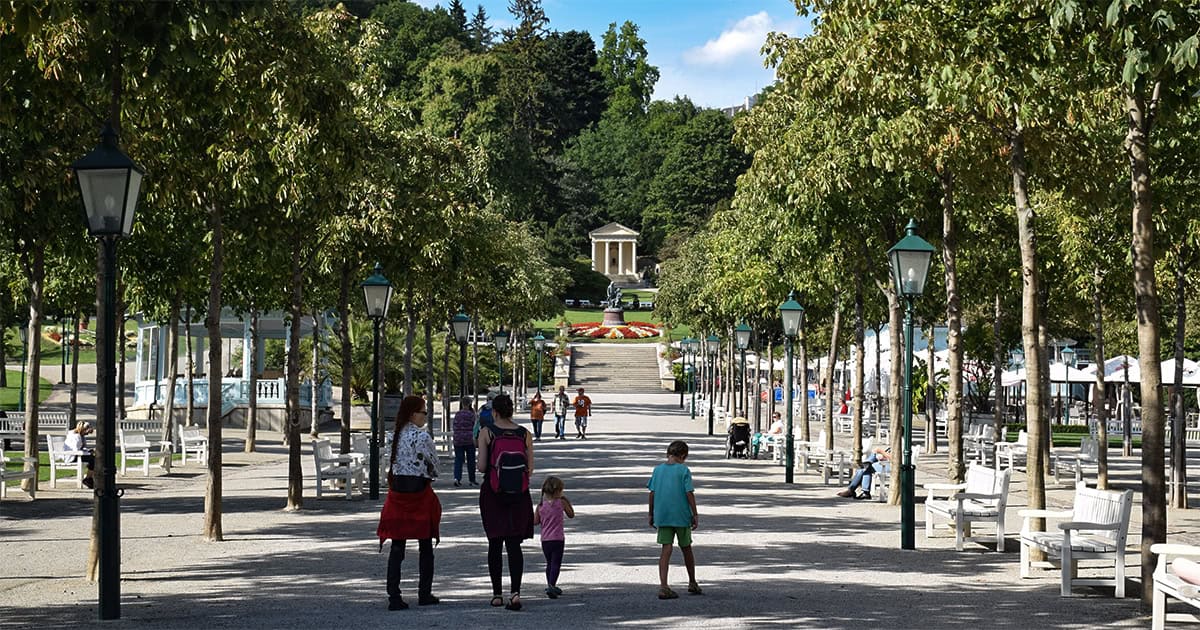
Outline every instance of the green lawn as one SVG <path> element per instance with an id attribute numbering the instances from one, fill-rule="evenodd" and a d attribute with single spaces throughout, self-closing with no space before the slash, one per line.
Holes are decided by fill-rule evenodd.
<path id="1" fill-rule="evenodd" d="M 1072 447 L 1077 448 L 1080 446 L 1082 439 L 1088 435 L 1087 433 L 1077 433 L 1055 432 L 1052 435 L 1052 443 L 1054 447 Z M 1120 448 L 1123 443 L 1121 435 L 1109 435 L 1109 442 L 1110 448 Z M 1140 448 L 1141 444 L 1141 438 L 1137 436 L 1132 437 L 1133 448 Z M 1008 442 L 1015 442 L 1018 437 L 1010 432 Z"/>
<path id="2" fill-rule="evenodd" d="M 562 315 L 556 318 L 544 320 L 535 320 L 533 324 L 534 328 L 541 331 L 548 338 L 552 337 L 555 333 L 556 324 L 563 319 L 573 325 L 591 322 L 600 322 L 603 318 L 603 307 L 596 306 L 591 308 L 576 308 L 566 307 Z M 624 315 L 627 322 L 646 322 L 654 324 L 661 324 L 661 320 L 656 316 L 652 310 L 627 310 Z M 644 290 L 623 290 L 623 300 L 627 301 L 635 295 L 642 301 L 652 301 L 656 299 L 656 293 Z M 672 339 L 677 339 L 691 335 L 691 329 L 686 326 L 675 326 L 670 334 Z M 641 340 L 593 340 L 601 343 L 644 342 L 656 339 L 656 338 Z"/>
<path id="3" fill-rule="evenodd" d="M 45 452 L 39 452 L 39 481 L 48 483 L 50 476 L 49 455 Z M 59 470 L 58 479 L 74 479 L 73 467 L 70 471 Z M 23 462 L 18 461 L 6 464 L 5 469 L 10 470 L 22 470 Z M 23 453 L 19 451 L 4 451 L 3 456 L 19 458 L 23 457 Z M 115 462 L 118 472 L 122 459 L 119 451 L 115 456 Z M 181 462 L 182 454 L 174 454 L 171 462 Z M 7 482 L 10 488 L 20 484 L 20 480 L 12 480 Z M 140 459 L 137 463 L 140 467 Z"/>
<path id="4" fill-rule="evenodd" d="M 20 396 L 21 374 L 19 370 L 6 370 L 8 385 L 6 388 L 0 388 L 0 409 L 7 410 L 17 410 Z M 51 383 L 45 379 L 39 379 L 39 392 L 38 397 L 39 401 L 44 401 L 49 395 L 51 391 Z"/>
<path id="5" fill-rule="evenodd" d="M 58 322 L 46 322 L 43 326 L 43 334 L 39 349 L 40 358 L 43 365 L 60 365 L 63 361 L 63 345 L 55 341 L 48 336 L 49 331 L 59 331 Z M 93 320 L 89 329 L 82 331 L 80 337 L 84 344 L 80 347 L 79 360 L 81 364 L 96 363 L 96 350 L 94 346 L 94 336 L 95 320 Z M 4 331 L 10 349 L 22 347 L 15 327 Z M 137 334 L 137 323 L 133 320 L 126 322 L 125 328 L 127 341 L 130 333 Z M 19 353 L 14 356 L 6 356 L 9 364 L 20 364 L 21 358 Z M 69 369 L 71 357 L 67 356 L 66 361 Z M 127 352 L 131 354 L 133 349 L 130 345 Z"/>

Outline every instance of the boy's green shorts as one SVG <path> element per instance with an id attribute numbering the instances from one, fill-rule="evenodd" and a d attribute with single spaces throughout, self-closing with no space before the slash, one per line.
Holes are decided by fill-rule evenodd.
<path id="1" fill-rule="evenodd" d="M 692 544 L 692 532 L 690 526 L 681 527 L 666 526 L 657 528 L 657 543 L 664 545 L 671 545 L 677 536 L 678 544 L 681 548 L 690 547 Z"/>

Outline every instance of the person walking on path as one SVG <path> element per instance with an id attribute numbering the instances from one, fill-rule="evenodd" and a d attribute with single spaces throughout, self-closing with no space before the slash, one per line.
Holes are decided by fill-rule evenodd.
<path id="1" fill-rule="evenodd" d="M 555 395 L 552 402 L 552 411 L 555 417 L 555 426 L 556 438 L 565 440 L 565 421 L 571 402 L 570 398 L 565 392 L 565 386 L 559 386 L 558 391 Z"/>
<path id="2" fill-rule="evenodd" d="M 692 531 L 698 527 L 698 514 L 690 471 L 684 463 L 688 455 L 688 447 L 685 441 L 675 440 L 668 446 L 666 463 L 656 466 L 647 485 L 649 491 L 649 525 L 657 530 L 657 541 L 662 547 L 659 562 L 660 587 L 658 593 L 658 599 L 673 599 L 679 596 L 668 586 L 668 574 L 673 545 L 676 538 L 683 555 L 689 578 L 688 593 L 695 595 L 703 594 L 695 575 L 695 561 L 692 549 Z"/>
<path id="3" fill-rule="evenodd" d="M 476 415 L 471 405 L 472 401 L 470 397 L 464 396 L 460 402 L 460 409 L 455 415 L 452 422 L 454 453 L 455 451 L 454 468 L 454 487 L 461 487 L 463 466 L 465 460 L 469 477 L 469 481 L 472 486 L 477 485 L 476 476 L 476 464 L 475 460 L 476 450 L 475 438 L 476 432 Z"/>
<path id="4" fill-rule="evenodd" d="M 564 515 L 568 518 L 574 518 L 573 506 L 564 493 L 564 483 L 558 477 L 550 476 L 543 482 L 541 498 L 534 515 L 534 522 L 541 525 L 541 543 L 546 562 L 547 587 L 544 593 L 553 600 L 564 593 L 557 584 L 565 549 Z"/>
<path id="5" fill-rule="evenodd" d="M 584 388 L 580 387 L 577 391 L 577 395 L 573 402 L 575 413 L 575 424 L 577 431 L 577 439 L 586 439 L 586 432 L 589 418 L 592 413 L 592 401 L 585 395 Z"/>
<path id="6" fill-rule="evenodd" d="M 431 481 L 438 476 L 438 459 L 432 437 L 423 428 L 427 421 L 424 398 L 416 396 L 407 396 L 402 400 L 396 420 L 392 444 L 392 461 L 388 476 L 389 488 L 377 530 L 381 551 L 384 539 L 392 540 L 387 569 L 386 586 L 389 610 L 404 610 L 409 606 L 402 598 L 399 586 L 407 539 L 418 539 L 419 553 L 418 605 L 439 604 L 439 599 L 431 594 L 434 569 L 433 540 L 440 540 L 441 505 L 431 486 Z"/>
<path id="7" fill-rule="evenodd" d="M 542 399 L 541 392 L 536 392 L 529 404 L 531 421 L 535 440 L 541 440 L 542 429 L 546 408 L 546 402 Z"/>
<path id="8" fill-rule="evenodd" d="M 533 537 L 533 508 L 529 488 L 529 479 L 534 469 L 534 453 L 531 433 L 513 422 L 513 402 L 507 394 L 501 394 L 492 401 L 493 423 L 480 431 L 478 446 L 478 469 L 486 475 L 481 487 L 479 501 L 481 518 L 488 542 L 488 567 L 493 593 L 491 605 L 495 607 L 502 606 L 515 611 L 521 610 L 520 590 L 523 571 L 522 541 Z M 503 552 L 507 550 L 511 589 L 509 603 L 504 604 L 502 589 Z"/>

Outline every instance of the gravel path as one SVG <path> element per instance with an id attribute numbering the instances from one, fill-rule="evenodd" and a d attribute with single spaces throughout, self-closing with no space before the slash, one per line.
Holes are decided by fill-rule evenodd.
<path id="1" fill-rule="evenodd" d="M 739 628 L 764 626 L 819 628 L 1056 628 L 1145 627 L 1150 623 L 1135 599 L 1113 600 L 1111 590 L 1080 588 L 1072 598 L 1059 598 L 1056 571 L 1025 582 L 1018 578 L 1014 536 L 1024 493 L 1014 495 L 1008 553 L 998 554 L 976 545 L 955 553 L 952 537 L 927 540 L 919 527 L 916 551 L 899 551 L 898 509 L 877 503 L 840 500 L 814 475 L 798 475 L 795 486 L 784 486 L 782 469 L 767 461 L 723 460 L 723 439 L 708 437 L 679 411 L 677 395 L 596 396 L 590 439 L 538 442 L 536 483 L 549 473 L 563 477 L 578 513 L 568 524 L 561 599 L 545 599 L 542 555 L 537 540 L 526 542 L 525 612 L 489 608 L 484 539 L 477 513 L 477 490 L 451 488 L 451 460 L 443 459 L 438 491 L 444 507 L 442 542 L 436 550 L 438 606 L 389 613 L 383 588 L 386 559 L 374 537 L 379 503 L 308 496 L 301 512 L 283 512 L 287 466 L 278 438 L 267 433 L 264 452 L 244 455 L 239 438 L 225 441 L 223 543 L 206 543 L 199 537 L 205 477 L 200 466 L 177 467 L 172 474 L 125 478 L 122 505 L 122 625 L 141 628 L 247 628 L 357 627 L 409 624 L 435 628 L 490 627 L 592 628 L 603 627 Z M 96 625 L 96 587 L 82 579 L 92 506 L 87 492 L 61 486 L 30 502 L 19 492 L 0 504 L 0 627 L 84 627 Z M 646 522 L 645 486 L 651 467 L 663 460 L 667 442 L 688 439 L 701 519 L 694 541 L 704 595 L 665 601 L 656 600 L 658 546 Z M 402 588 L 415 605 L 415 549 L 411 550 Z M 678 552 L 670 576 L 680 592 L 687 581 Z M 307 446 L 303 462 L 308 476 L 312 465 Z"/>

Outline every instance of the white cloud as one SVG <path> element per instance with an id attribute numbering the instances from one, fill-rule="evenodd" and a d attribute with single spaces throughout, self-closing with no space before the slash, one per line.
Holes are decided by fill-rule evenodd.
<path id="1" fill-rule="evenodd" d="M 730 28 L 723 31 L 717 38 L 708 40 L 704 45 L 687 50 L 683 55 L 686 62 L 695 65 L 720 66 L 727 65 L 737 60 L 750 56 L 757 57 L 768 33 L 772 31 L 787 31 L 788 29 L 776 24 L 765 10 L 743 18 Z"/>

